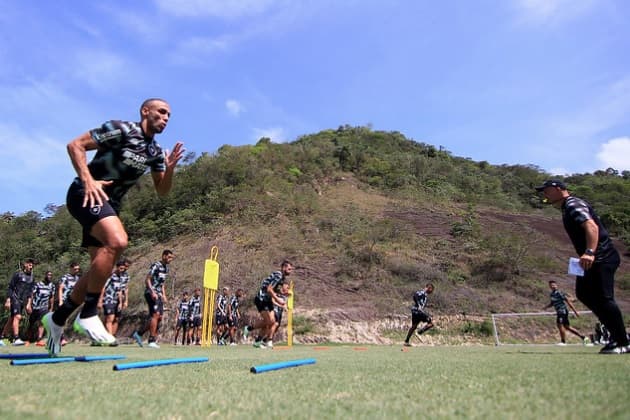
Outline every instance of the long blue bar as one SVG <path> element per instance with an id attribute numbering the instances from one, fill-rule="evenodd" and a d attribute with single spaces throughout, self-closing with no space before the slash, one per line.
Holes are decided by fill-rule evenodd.
<path id="1" fill-rule="evenodd" d="M 27 359 L 11 360 L 10 364 L 16 366 L 28 365 L 37 364 L 48 364 L 70 362 L 74 362 L 76 357 L 47 357 L 45 358 Z"/>
<path id="2" fill-rule="evenodd" d="M 154 360 L 138 362 L 125 363 L 121 364 L 117 364 L 113 366 L 113 370 L 117 371 L 158 366 L 176 364 L 191 363 L 206 362 L 210 359 L 206 357 L 193 357 L 191 358 L 185 358 L 163 359 Z"/>
<path id="3" fill-rule="evenodd" d="M 255 366 L 251 367 L 250 372 L 255 373 L 261 373 L 269 371 L 292 367 L 310 364 L 315 364 L 317 360 L 313 359 L 302 359 L 296 360 L 291 361 L 281 362 L 264 365 Z"/>

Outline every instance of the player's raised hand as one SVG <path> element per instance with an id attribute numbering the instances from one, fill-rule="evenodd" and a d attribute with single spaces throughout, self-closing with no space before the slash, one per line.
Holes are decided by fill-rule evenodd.
<path id="1" fill-rule="evenodd" d="M 178 163 L 182 158 L 185 151 L 184 146 L 182 142 L 177 142 L 173 148 L 172 152 L 166 151 L 165 156 L 165 161 L 167 169 L 174 170 Z"/>

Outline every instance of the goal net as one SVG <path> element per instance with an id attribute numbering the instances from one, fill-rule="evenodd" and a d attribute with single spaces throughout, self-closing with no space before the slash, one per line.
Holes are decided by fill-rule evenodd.
<path id="1" fill-rule="evenodd" d="M 560 342 L 560 337 L 556 322 L 556 312 L 531 312 L 527 313 L 505 313 L 491 314 L 495 345 L 519 344 L 546 345 Z M 598 321 L 591 311 L 578 311 L 579 317 L 571 312 L 568 317 L 572 327 L 593 341 L 593 334 Z M 566 343 L 582 344 L 580 338 L 569 331 L 566 331 Z"/>

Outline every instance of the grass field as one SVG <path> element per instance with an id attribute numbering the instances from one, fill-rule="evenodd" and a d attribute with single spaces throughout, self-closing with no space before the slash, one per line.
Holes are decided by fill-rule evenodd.
<path id="1" fill-rule="evenodd" d="M 415 418 L 552 419 L 630 418 L 630 355 L 606 356 L 597 354 L 599 347 L 566 346 L 471 346 L 415 347 L 402 350 L 400 346 L 369 346 L 347 345 L 313 346 L 298 345 L 291 348 L 255 349 L 250 346 L 199 348 L 164 345 L 158 350 L 125 345 L 114 348 L 101 348 L 71 343 L 63 349 L 62 356 L 121 354 L 127 356 L 126 360 L 83 363 L 75 362 L 49 365 L 11 366 L 8 360 L 0 360 L 1 390 L 0 419 L 48 418 L 80 419 L 191 418 L 313 418 L 410 419 Z M 192 357 L 209 356 L 210 362 L 118 371 L 112 371 L 113 364 L 154 359 Z M 316 364 L 254 374 L 249 372 L 252 366 L 306 358 L 316 358 Z M 31 347 L 18 348 L 6 347 L 0 349 L 0 354 L 41 352 L 41 348 Z"/>

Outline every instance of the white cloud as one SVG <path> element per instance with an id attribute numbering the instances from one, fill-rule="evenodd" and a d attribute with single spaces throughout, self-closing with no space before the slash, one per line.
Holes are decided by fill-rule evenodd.
<path id="1" fill-rule="evenodd" d="M 111 90 L 113 86 L 127 86 L 135 84 L 134 70 L 134 66 L 130 65 L 124 57 L 106 50 L 80 50 L 75 53 L 73 67 L 73 74 L 76 79 L 84 82 L 94 89 L 100 91 Z"/>
<path id="2" fill-rule="evenodd" d="M 270 127 L 268 128 L 254 128 L 253 133 L 253 139 L 256 143 L 261 137 L 266 137 L 272 140 L 273 142 L 277 143 L 286 142 L 286 135 L 285 130 L 281 127 Z"/>
<path id="3" fill-rule="evenodd" d="M 601 145 L 600 149 L 596 156 L 601 165 L 602 168 L 612 168 L 619 171 L 630 170 L 630 137 L 620 137 L 618 138 L 614 138 Z"/>
<path id="4" fill-rule="evenodd" d="M 221 18 L 237 18 L 245 16 L 257 15 L 267 10 L 276 3 L 278 3 L 278 0 L 155 0 L 159 9 L 167 13 L 180 17 L 204 17 L 209 16 Z"/>
<path id="5" fill-rule="evenodd" d="M 195 36 L 184 39 L 178 43 L 169 55 L 171 62 L 178 64 L 201 64 L 207 62 L 207 57 L 213 53 L 228 50 L 234 42 L 233 37 L 229 35 L 224 35 L 217 37 L 205 37 Z"/>
<path id="6" fill-rule="evenodd" d="M 244 110 L 244 108 L 240 102 L 236 100 L 232 99 L 228 99 L 225 103 L 226 109 L 227 109 L 229 114 L 235 117 L 239 116 Z"/>
<path id="7" fill-rule="evenodd" d="M 518 9 L 520 20 L 527 23 L 545 23 L 565 21 L 574 19 L 584 15 L 593 9 L 597 4 L 597 0 L 516 0 L 516 5 Z"/>
<path id="8" fill-rule="evenodd" d="M 3 162 L 3 169 L 0 173 L 0 182 L 5 187 L 11 187 L 11 189 L 29 191 L 34 188 L 48 185 L 57 182 L 68 185 L 74 174 L 66 150 L 66 138 L 62 141 L 37 132 L 28 133 L 15 126 L 0 123 L 0 142 L 3 146 L 0 150 L 0 158 Z"/>

